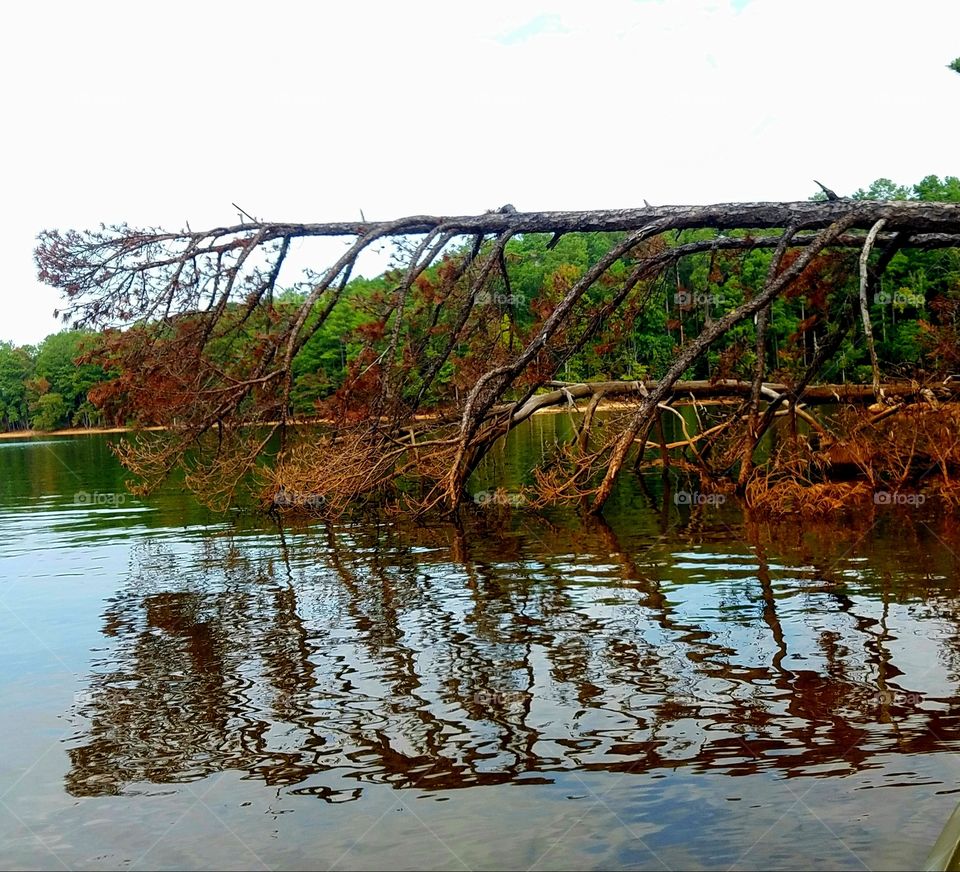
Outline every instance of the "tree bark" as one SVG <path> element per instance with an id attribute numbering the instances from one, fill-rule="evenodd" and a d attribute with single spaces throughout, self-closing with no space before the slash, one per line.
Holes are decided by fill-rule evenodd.
<path id="1" fill-rule="evenodd" d="M 877 401 L 881 401 L 880 388 L 880 369 L 875 346 L 869 309 L 868 290 L 869 280 L 868 263 L 871 250 L 878 233 L 882 230 L 886 222 L 886 218 L 880 218 L 870 229 L 866 237 L 859 259 L 860 277 L 859 298 L 862 322 L 871 362 L 874 394 Z"/>

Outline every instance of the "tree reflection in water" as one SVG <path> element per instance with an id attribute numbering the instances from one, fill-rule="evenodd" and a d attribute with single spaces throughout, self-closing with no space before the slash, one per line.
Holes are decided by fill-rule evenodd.
<path id="1" fill-rule="evenodd" d="M 357 800 L 368 782 L 433 791 L 503 783 L 550 783 L 561 770 L 640 773 L 683 768 L 742 776 L 770 770 L 782 776 L 846 774 L 872 766 L 879 755 L 921 753 L 952 748 L 958 733 L 956 559 L 948 547 L 930 548 L 936 538 L 954 541 L 956 531 L 911 527 L 899 518 L 897 537 L 862 531 L 775 530 L 749 523 L 732 529 L 696 511 L 680 530 L 670 530 L 665 512 L 660 531 L 615 531 L 601 520 L 513 515 L 430 529 L 400 522 L 211 535 L 195 553 L 153 542 L 136 549 L 127 580 L 102 615 L 106 646 L 96 654 L 70 755 L 67 789 L 76 796 L 121 793 L 135 782 L 187 782 L 229 769 L 332 802 Z M 898 663 L 898 639 L 923 646 L 924 668 Z"/>

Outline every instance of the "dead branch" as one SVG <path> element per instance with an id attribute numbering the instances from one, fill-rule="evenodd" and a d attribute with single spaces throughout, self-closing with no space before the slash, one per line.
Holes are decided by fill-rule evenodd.
<path id="1" fill-rule="evenodd" d="M 873 386 L 876 400 L 881 402 L 880 387 L 880 369 L 875 347 L 869 310 L 868 291 L 868 283 L 869 279 L 868 264 L 870 252 L 878 233 L 882 230 L 886 222 L 886 218 L 879 218 L 870 229 L 865 240 L 859 259 L 860 276 L 859 297 L 862 321 L 866 340 L 870 356 L 873 378 Z"/>
<path id="2" fill-rule="evenodd" d="M 926 390 L 935 402 L 955 398 L 960 385 L 881 384 L 867 308 L 867 292 L 898 249 L 960 247 L 960 204 L 829 200 L 823 202 L 743 203 L 569 212 L 518 212 L 510 208 L 469 216 L 413 216 L 393 221 L 302 224 L 254 221 L 202 231 L 167 232 L 119 225 L 90 232 L 46 231 L 35 252 L 41 278 L 64 292 L 64 318 L 75 326 L 114 330 L 103 359 L 122 373 L 113 389 L 118 402 L 135 422 L 168 427 L 168 435 L 124 449 L 124 461 L 149 483 L 179 467 L 189 468 L 190 480 L 230 499 L 265 447 L 240 435 L 244 428 L 290 422 L 294 366 L 306 345 L 339 310 L 362 303 L 351 295 L 351 277 L 361 254 L 375 244 L 401 244 L 405 255 L 386 299 L 368 306 L 378 314 L 345 383 L 336 396 L 339 432 L 280 460 L 288 474 L 308 475 L 309 458 L 330 477 L 328 506 L 391 490 L 401 476 L 414 474 L 425 484 L 424 505 L 459 504 L 467 478 L 493 444 L 539 410 L 590 398 L 577 438 L 580 456 L 569 484 L 555 480 L 557 493 L 593 494 L 593 511 L 600 511 L 631 448 L 646 447 L 650 429 L 672 399 L 744 397 L 747 429 L 728 428 L 741 443 L 739 481 L 751 480 L 754 449 L 784 406 L 818 431 L 823 427 L 801 404 L 871 402 L 882 394 L 909 404 Z M 711 275 L 718 259 L 755 250 L 773 250 L 766 283 L 751 299 L 714 319 L 710 312 L 699 334 L 682 343 L 663 379 L 557 384 L 560 368 L 586 348 L 618 342 L 618 319 L 640 317 L 657 294 L 659 276 L 685 259 L 709 253 Z M 859 305 L 874 372 L 872 386 L 812 384 L 839 347 L 853 315 L 822 312 L 827 334 L 806 371 L 790 385 L 766 381 L 770 305 L 821 265 L 824 254 L 835 249 L 859 250 Z M 551 297 L 544 289 L 541 312 L 520 329 L 510 302 L 508 343 L 499 335 L 500 316 L 484 319 L 477 302 L 501 281 L 512 301 L 509 248 L 515 237 L 543 233 L 545 252 L 570 233 L 612 233 L 601 253 Z M 755 364 L 750 380 L 682 381 L 682 377 L 731 329 L 755 314 Z M 319 272 L 287 276 L 293 241 L 337 237 L 348 243 L 341 255 Z M 606 401 L 625 402 L 630 415 L 596 451 L 588 452 L 594 416 Z M 698 441 L 741 421 L 739 411 L 725 422 L 690 435 L 672 447 L 689 449 L 705 471 Z M 199 461 L 190 454 L 210 433 L 217 437 L 216 453 Z M 679 239 L 688 230 L 713 230 L 711 239 Z M 298 291 L 292 302 L 278 303 L 276 288 Z M 430 295 L 423 298 L 418 285 L 429 275 Z M 588 484 L 596 471 L 604 473 L 598 487 Z"/>

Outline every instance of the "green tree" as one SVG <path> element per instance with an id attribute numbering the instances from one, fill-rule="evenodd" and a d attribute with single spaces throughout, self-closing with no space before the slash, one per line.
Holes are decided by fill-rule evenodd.
<path id="1" fill-rule="evenodd" d="M 26 381 L 32 375 L 33 361 L 30 349 L 15 346 L 9 342 L 0 342 L 0 429 L 23 429 L 30 425 L 27 401 Z"/>
<path id="2" fill-rule="evenodd" d="M 345 292 L 345 304 L 335 308 L 320 328 L 316 330 L 293 361 L 293 384 L 291 398 L 294 414 L 309 415 L 317 413 L 316 403 L 337 391 L 344 383 L 349 365 L 361 350 L 362 344 L 356 331 L 372 319 L 367 309 L 371 295 L 384 289 L 387 284 L 382 277 L 372 280 L 360 277 L 352 280 Z M 302 297 L 289 293 L 279 298 L 292 306 L 300 304 Z M 308 320 L 306 330 L 312 329 L 312 321 Z"/>
<path id="3" fill-rule="evenodd" d="M 35 410 L 35 417 L 38 413 L 44 423 L 42 429 L 79 423 L 88 426 L 99 422 L 87 400 L 87 395 L 91 387 L 106 379 L 106 375 L 101 367 L 77 361 L 95 338 L 94 334 L 81 331 L 63 331 L 46 337 L 37 349 L 34 371 L 35 378 L 45 379 L 49 386 L 43 395 L 54 394 L 60 401 L 45 400 L 42 412 Z M 55 409 L 58 413 L 56 420 L 50 425 Z"/>
<path id="4" fill-rule="evenodd" d="M 862 200 L 903 200 L 912 198 L 914 189 L 908 186 L 899 185 L 887 178 L 879 178 L 865 189 L 858 189 L 853 195 L 853 199 Z"/>
<path id="5" fill-rule="evenodd" d="M 942 202 L 960 202 L 960 178 L 953 176 L 947 176 L 942 180 L 935 175 L 929 175 L 913 186 L 914 198 L 920 200 Z"/>
<path id="6" fill-rule="evenodd" d="M 51 430 L 56 429 L 64 424 L 68 418 L 69 406 L 63 396 L 54 392 L 48 392 L 39 396 L 33 407 L 34 411 L 31 420 L 32 428 L 39 430 Z"/>
<path id="7" fill-rule="evenodd" d="M 91 387 L 106 379 L 105 373 L 99 366 L 77 362 L 96 335 L 88 332 L 65 331 L 48 336 L 38 347 L 18 347 L 9 342 L 0 342 L 0 430 L 23 429 L 31 426 L 41 429 L 52 429 L 71 425 L 94 426 L 100 422 L 101 414 L 89 401 L 87 395 Z"/>

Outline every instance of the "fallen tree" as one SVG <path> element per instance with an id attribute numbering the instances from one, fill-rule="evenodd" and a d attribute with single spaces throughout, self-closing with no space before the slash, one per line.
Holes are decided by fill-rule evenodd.
<path id="1" fill-rule="evenodd" d="M 860 329 L 872 343 L 869 307 L 863 305 L 897 251 L 960 248 L 960 203 L 834 199 L 820 202 L 744 203 L 577 212 L 518 212 L 511 206 L 472 217 L 415 216 L 387 222 L 300 224 L 258 221 L 200 231 L 137 230 L 123 225 L 92 231 L 43 232 L 36 253 L 41 278 L 65 293 L 64 319 L 74 326 L 107 330 L 95 358 L 118 375 L 93 398 L 139 424 L 166 427 L 123 444 L 120 455 L 147 492 L 178 466 L 187 472 L 187 484 L 213 505 L 229 503 L 264 456 L 278 452 L 267 474 L 268 488 L 316 493 L 328 509 L 341 509 L 360 497 L 396 493 L 405 480 L 418 482 L 416 509 L 457 508 L 469 477 L 492 445 L 539 408 L 591 398 L 585 414 L 592 417 L 601 399 L 617 397 L 631 406 L 594 449 L 581 437 L 555 473 L 569 476 L 561 491 L 601 510 L 636 446 L 643 446 L 674 397 L 741 397 L 723 434 L 737 446 L 724 470 L 744 489 L 753 473 L 753 452 L 779 412 L 818 402 L 944 401 L 954 396 L 954 384 L 885 383 L 872 350 L 872 385 L 817 385 L 844 338 Z M 361 253 L 384 242 L 398 246 L 389 293 L 362 301 L 372 312 L 346 381 L 322 409 L 337 421 L 334 432 L 320 439 L 290 440 L 292 371 L 306 344 L 338 310 L 359 304 L 351 295 L 351 279 Z M 559 386 L 555 381 L 567 363 L 589 348 L 600 354 L 623 340 L 623 326 L 662 304 L 674 275 L 682 341 L 662 378 Z M 579 274 L 561 276 L 537 298 L 536 316 L 522 323 L 515 310 L 511 240 L 545 233 L 543 250 L 550 250 L 567 234 L 600 234 L 601 250 Z M 726 310 L 705 315 L 694 336 L 683 336 L 684 307 L 679 265 L 689 258 L 709 258 L 711 282 L 724 287 L 723 260 L 758 251 L 770 253 L 766 279 Z M 816 352 L 785 381 L 769 381 L 767 325 L 774 302 L 793 295 L 805 299 Z M 690 382 L 684 376 L 733 330 L 754 321 L 755 353 L 751 377 Z M 323 237 L 345 237 L 348 246 L 327 268 L 291 279 L 285 274 L 294 242 Z M 281 298 L 281 288 L 300 292 L 294 302 Z"/>

